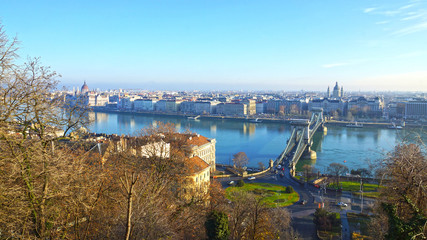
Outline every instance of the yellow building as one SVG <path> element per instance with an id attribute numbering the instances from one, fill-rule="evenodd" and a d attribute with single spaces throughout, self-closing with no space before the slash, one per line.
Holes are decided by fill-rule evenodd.
<path id="1" fill-rule="evenodd" d="M 193 182 L 196 187 L 201 188 L 199 187 L 204 188 L 210 185 L 210 165 L 204 161 L 204 160 L 197 156 L 195 156 L 191 158 L 190 157 L 188 166 L 189 168 L 189 177 Z"/>

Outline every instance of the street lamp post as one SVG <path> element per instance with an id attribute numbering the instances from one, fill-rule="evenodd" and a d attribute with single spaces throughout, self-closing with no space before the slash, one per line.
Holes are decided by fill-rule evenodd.
<path id="1" fill-rule="evenodd" d="M 361 214 L 363 211 L 363 180 L 361 177 L 360 181 L 360 185 L 361 199 Z"/>

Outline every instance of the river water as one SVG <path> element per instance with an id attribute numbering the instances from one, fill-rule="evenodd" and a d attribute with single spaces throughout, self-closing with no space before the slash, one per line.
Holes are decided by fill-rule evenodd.
<path id="1" fill-rule="evenodd" d="M 190 120 L 181 117 L 142 115 L 137 115 L 125 113 L 113 113 L 91 112 L 90 117 L 94 121 L 90 129 L 94 132 L 99 133 L 132 135 L 140 129 L 159 122 L 166 122 L 175 124 L 178 131 L 189 130 L 207 137 L 216 139 L 216 163 L 232 164 L 232 155 L 238 152 L 245 152 L 249 158 L 249 167 L 257 167 L 260 161 L 267 167 L 269 159 L 276 159 L 286 146 L 286 140 L 290 137 L 291 131 L 290 125 L 285 123 L 252 123 L 235 120 L 219 119 L 212 119 Z M 355 169 L 368 166 L 368 161 L 373 161 L 384 157 L 386 153 L 392 150 L 396 144 L 400 142 L 409 135 L 418 134 L 427 143 L 427 133 L 421 128 L 412 128 L 400 130 L 373 127 L 355 128 L 350 128 L 328 125 L 326 135 L 321 131 L 315 134 L 312 150 L 317 151 L 317 160 L 301 159 L 298 168 L 304 164 L 311 164 L 321 172 L 325 172 L 328 165 L 333 162 L 342 163 L 350 169 Z"/>

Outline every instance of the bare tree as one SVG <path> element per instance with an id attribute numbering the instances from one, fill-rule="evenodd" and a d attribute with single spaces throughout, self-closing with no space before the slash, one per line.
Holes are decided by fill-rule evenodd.
<path id="1" fill-rule="evenodd" d="M 133 199 L 135 194 L 135 190 L 134 189 L 136 184 L 138 183 L 139 175 L 133 172 L 129 177 L 125 172 L 125 174 L 124 178 L 120 178 L 121 186 L 122 184 L 122 189 L 124 190 L 124 194 L 127 199 L 127 207 L 126 228 L 126 232 L 125 239 L 128 240 L 130 236 L 131 232 L 132 223 L 131 221 L 133 206 Z"/>
<path id="2" fill-rule="evenodd" d="M 259 169 L 263 171 L 265 168 L 265 166 L 263 162 L 258 162 Z"/>
<path id="3" fill-rule="evenodd" d="M 85 235 L 82 226 L 89 227 L 91 220 L 91 214 L 99 201 L 99 191 L 102 191 L 102 174 L 96 167 L 98 163 L 93 161 L 88 165 L 89 159 L 61 143 L 57 142 L 58 136 L 57 132 L 71 121 L 64 121 L 63 116 L 59 114 L 61 105 L 52 93 L 56 87 L 58 74 L 46 67 L 40 65 L 39 59 L 30 59 L 22 66 L 15 65 L 16 55 L 16 39 L 10 41 L 0 26 L 0 160 L 0 205 L 8 207 L 0 208 L 0 227 L 4 236 L 14 238 L 55 238 L 68 233 L 79 237 Z M 77 125 L 81 119 L 76 119 Z"/>
<path id="4" fill-rule="evenodd" d="M 337 187 L 339 187 L 340 180 L 340 176 L 343 175 L 348 172 L 349 169 L 344 165 L 339 163 L 331 163 L 328 168 L 328 172 L 333 175 L 335 176 Z"/>
<path id="5" fill-rule="evenodd" d="M 298 235 L 295 233 L 290 225 L 291 219 L 289 212 L 285 209 L 273 208 L 269 208 L 265 203 L 264 196 L 257 196 L 253 194 L 241 191 L 233 191 L 230 197 L 232 201 L 231 208 L 229 211 L 230 234 L 230 239 L 283 239 L 297 239 Z"/>
<path id="6" fill-rule="evenodd" d="M 44 237 L 56 238 L 64 234 L 70 234 L 82 237 L 88 235 L 85 229 L 91 226 L 91 217 L 99 201 L 99 194 L 103 189 L 103 179 L 102 172 L 94 165 L 89 165 L 86 159 L 81 157 L 82 155 L 77 152 L 58 147 L 53 152 L 51 147 L 44 148 L 42 143 L 35 141 L 26 142 L 19 145 L 13 143 L 7 134 L 1 134 L 0 139 L 1 160 L 0 165 L 1 193 L 0 204 L 5 207 L 0 208 L 0 228 L 8 231 L 2 232 L 3 236 L 7 236 L 15 238 L 25 238 Z"/>
<path id="7" fill-rule="evenodd" d="M 310 174 L 312 173 L 313 169 L 314 168 L 310 165 L 305 165 L 302 167 L 304 171 L 304 176 L 306 180 L 307 183 L 309 180 Z"/>
<path id="8" fill-rule="evenodd" d="M 272 229 L 271 230 L 275 239 L 299 239 L 299 234 L 296 232 L 294 230 L 291 226 L 291 215 L 289 211 L 285 208 L 269 208 L 268 211 L 269 221 L 269 225 Z"/>
<path id="9" fill-rule="evenodd" d="M 18 41 L 16 37 L 12 39 L 9 39 L 9 38 L 6 34 L 0 21 L 0 83 L 3 84 L 9 81 L 11 73 L 12 74 L 13 74 L 13 70 L 15 66 L 15 61 L 18 56 L 17 54 L 18 46 Z"/>
<path id="10" fill-rule="evenodd" d="M 236 168 L 240 170 L 249 163 L 249 159 L 246 154 L 247 153 L 241 152 L 239 152 L 233 155 L 233 162 Z"/>
<path id="11" fill-rule="evenodd" d="M 148 239 L 171 238 L 178 239 L 204 237 L 204 222 L 208 210 L 214 208 L 218 209 L 225 205 L 224 192 L 215 184 L 205 191 L 201 191 L 197 188 L 186 188 L 192 184 L 188 177 L 190 166 L 186 153 L 187 149 L 186 144 L 190 135 L 177 133 L 173 125 L 157 123 L 157 127 L 149 127 L 141 131 L 138 137 L 130 137 L 126 139 L 127 147 L 121 147 L 122 151 L 113 150 L 104 165 L 113 176 L 112 186 L 108 196 L 115 199 L 116 212 L 111 212 L 111 219 L 116 219 L 109 224 L 113 227 L 110 235 L 104 237 L 111 238 Z"/>
<path id="12" fill-rule="evenodd" d="M 388 220 L 388 233 L 384 236 L 388 239 L 425 239 L 427 235 L 427 209 L 426 205 L 427 194 L 426 187 L 427 177 L 425 173 L 427 169 L 427 159 L 425 155 L 425 150 L 421 148 L 425 145 L 419 144 L 404 144 L 397 145 L 393 151 L 389 153 L 383 163 L 383 172 L 387 175 L 387 180 L 380 199 L 380 205 L 377 212 L 379 216 L 386 215 Z"/>

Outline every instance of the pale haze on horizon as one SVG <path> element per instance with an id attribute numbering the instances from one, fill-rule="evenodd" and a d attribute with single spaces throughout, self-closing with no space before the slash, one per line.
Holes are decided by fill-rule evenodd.
<path id="1" fill-rule="evenodd" d="M 19 53 L 23 61 L 28 56 L 41 57 L 41 61 L 62 75 L 61 86 L 80 86 L 85 80 L 90 87 L 103 89 L 120 88 L 172 90 L 307 90 L 322 91 L 338 82 L 347 91 L 427 91 L 427 2 L 422 0 L 409 0 L 312 1 L 261 1 L 225 0 L 98 1 L 0 1 L 0 20 L 9 37 L 17 36 L 21 43 Z"/>

